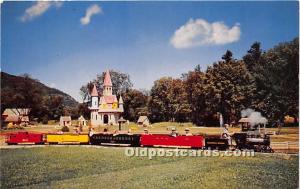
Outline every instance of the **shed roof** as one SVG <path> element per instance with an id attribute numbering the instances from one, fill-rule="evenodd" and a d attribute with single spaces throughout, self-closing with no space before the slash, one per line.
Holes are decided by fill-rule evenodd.
<path id="1" fill-rule="evenodd" d="M 82 115 L 77 119 L 80 121 L 86 121 L 86 120 Z"/>
<path id="2" fill-rule="evenodd" d="M 8 116 L 5 120 L 5 122 L 19 122 L 20 120 L 20 116 L 16 115 L 8 115 Z"/>
<path id="3" fill-rule="evenodd" d="M 146 116 L 140 116 L 137 122 L 140 123 L 145 121 L 149 118 Z"/>
<path id="4" fill-rule="evenodd" d="M 61 116 L 60 119 L 60 121 L 71 121 L 71 116 Z"/>
<path id="5" fill-rule="evenodd" d="M 12 115 L 28 115 L 30 111 L 30 108 L 8 108 L 6 109 L 5 109 L 3 113 L 1 114 L 3 115 L 7 115 L 5 116 Z"/>

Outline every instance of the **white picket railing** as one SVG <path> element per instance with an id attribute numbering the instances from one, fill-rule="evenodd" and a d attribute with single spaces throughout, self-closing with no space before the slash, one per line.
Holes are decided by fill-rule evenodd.
<path id="1" fill-rule="evenodd" d="M 291 149 L 295 150 L 299 149 L 299 143 L 297 142 L 271 142 L 271 148 L 274 149 L 280 149 L 289 150 Z"/>

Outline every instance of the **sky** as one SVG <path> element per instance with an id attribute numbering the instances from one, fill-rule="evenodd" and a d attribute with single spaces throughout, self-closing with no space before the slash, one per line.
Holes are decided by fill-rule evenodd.
<path id="1" fill-rule="evenodd" d="M 255 41 L 261 42 L 262 48 L 266 51 L 281 42 L 290 41 L 299 35 L 299 6 L 297 2 L 168 2 L 74 2 L 4 2 L 1 7 L 1 71 L 16 75 L 27 73 L 49 86 L 62 90 L 81 102 L 80 87 L 95 78 L 99 74 L 108 69 L 112 69 L 129 74 L 135 89 L 151 89 L 153 82 L 163 76 L 180 77 L 182 73 L 192 70 L 199 64 L 203 70 L 220 59 L 227 49 L 231 50 L 235 58 L 240 59 Z"/>

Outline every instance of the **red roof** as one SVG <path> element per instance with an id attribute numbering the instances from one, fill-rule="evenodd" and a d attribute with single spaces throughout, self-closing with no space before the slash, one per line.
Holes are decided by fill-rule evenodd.
<path id="1" fill-rule="evenodd" d="M 105 74 L 104 81 L 104 86 L 112 86 L 112 83 L 109 71 L 107 70 Z"/>
<path id="2" fill-rule="evenodd" d="M 91 96 L 98 96 L 98 92 L 96 86 L 94 84 L 91 94 Z"/>
<path id="3" fill-rule="evenodd" d="M 9 115 L 5 120 L 5 122 L 20 122 L 20 117 L 17 115 Z"/>
<path id="4" fill-rule="evenodd" d="M 115 103 L 113 102 L 117 102 L 117 99 L 115 95 L 111 95 L 109 96 L 105 96 L 101 97 L 104 98 L 105 102 L 105 103 L 110 104 Z"/>

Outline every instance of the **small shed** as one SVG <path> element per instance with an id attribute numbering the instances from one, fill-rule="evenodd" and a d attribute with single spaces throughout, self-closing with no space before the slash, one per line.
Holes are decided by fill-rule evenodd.
<path id="1" fill-rule="evenodd" d="M 60 119 L 60 126 L 71 126 L 71 123 L 72 119 L 71 121 L 71 116 L 61 116 Z"/>
<path id="2" fill-rule="evenodd" d="M 150 125 L 150 124 L 149 120 L 147 116 L 140 116 L 137 122 L 137 124 L 141 126 L 145 126 L 145 127 Z"/>
<path id="3" fill-rule="evenodd" d="M 87 126 L 87 120 L 81 115 L 78 119 L 78 125 L 81 126 Z"/>
<path id="4" fill-rule="evenodd" d="M 28 116 L 30 112 L 30 108 L 6 108 L 2 114 L 2 118 L 4 121 L 4 122 L 16 124 L 21 124 L 21 123 L 26 125 L 29 124 L 29 118 Z"/>
<path id="5" fill-rule="evenodd" d="M 4 121 L 8 123 L 19 124 L 20 124 L 21 121 L 20 116 L 16 115 L 8 115 L 5 119 Z"/>

